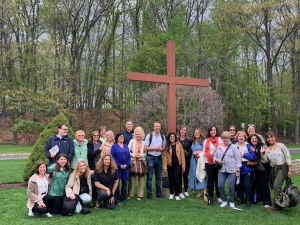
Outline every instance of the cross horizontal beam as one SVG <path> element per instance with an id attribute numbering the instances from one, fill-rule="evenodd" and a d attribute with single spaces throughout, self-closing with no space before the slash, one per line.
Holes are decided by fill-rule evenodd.
<path id="1" fill-rule="evenodd" d="M 177 77 L 175 76 L 170 78 L 170 76 L 164 75 L 148 74 L 144 73 L 132 72 L 128 72 L 128 79 L 131 80 L 139 81 L 154 82 L 164 83 L 180 85 L 200 86 L 208 87 L 209 85 L 209 80 L 207 79 L 190 78 L 182 77 Z"/>

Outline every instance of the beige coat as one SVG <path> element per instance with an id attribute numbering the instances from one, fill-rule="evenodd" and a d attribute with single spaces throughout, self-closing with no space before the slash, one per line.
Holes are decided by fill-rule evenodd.
<path id="1" fill-rule="evenodd" d="M 179 165 L 181 165 L 183 170 L 185 170 L 186 165 L 185 161 L 185 157 L 183 148 L 180 142 L 176 142 L 176 155 L 178 159 Z M 170 148 L 165 150 L 164 149 L 163 156 L 164 156 L 163 161 L 163 169 L 165 170 L 167 169 L 167 165 L 170 166 L 172 166 L 172 149 L 170 145 Z M 167 149 L 167 146 L 166 147 Z"/>
<path id="2" fill-rule="evenodd" d="M 65 188 L 67 198 L 68 197 L 69 197 L 73 194 L 79 195 L 80 189 L 80 178 L 78 176 L 74 176 L 74 174 L 72 173 L 69 178 L 68 182 Z M 90 173 L 87 179 L 87 181 L 89 188 L 89 194 L 92 198 L 92 190 L 91 177 L 94 173 L 94 171 L 90 171 Z"/>
<path id="3" fill-rule="evenodd" d="M 106 153 L 110 154 L 111 150 L 111 148 L 112 146 L 106 141 L 100 146 L 104 148 L 103 149 L 101 153 L 102 154 L 106 154 Z"/>
<path id="4" fill-rule="evenodd" d="M 32 209 L 34 207 L 35 203 L 37 203 L 41 201 L 43 202 L 43 200 L 38 197 L 38 190 L 37 177 L 35 177 L 39 175 L 35 174 L 31 176 L 28 182 L 28 186 L 27 193 L 28 197 L 27 206 L 28 209 Z M 48 194 L 50 188 L 51 180 L 49 176 L 49 174 L 45 174 L 46 177 L 48 181 Z"/>

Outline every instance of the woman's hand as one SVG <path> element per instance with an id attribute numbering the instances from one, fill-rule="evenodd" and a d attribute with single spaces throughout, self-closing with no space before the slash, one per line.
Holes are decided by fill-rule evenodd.
<path id="1" fill-rule="evenodd" d="M 43 203 L 45 202 L 40 201 L 39 203 L 38 201 L 38 208 L 43 208 L 47 206 Z"/>
<path id="2" fill-rule="evenodd" d="M 260 152 L 263 153 L 265 153 L 266 149 L 266 145 L 263 145 L 261 148 Z"/>
<path id="3" fill-rule="evenodd" d="M 200 154 L 197 154 L 196 157 L 199 158 L 200 158 Z"/>
<path id="4" fill-rule="evenodd" d="M 216 159 L 215 161 L 221 164 L 224 162 L 220 159 Z"/>
<path id="5" fill-rule="evenodd" d="M 291 170 L 289 170 L 287 174 L 287 175 L 290 179 L 291 177 L 292 173 L 291 175 Z"/>
<path id="6" fill-rule="evenodd" d="M 240 152 L 241 159 L 242 158 L 243 158 L 244 153 L 242 152 Z"/>
<path id="7" fill-rule="evenodd" d="M 99 149 L 102 151 L 104 148 L 102 145 Z"/>
<path id="8" fill-rule="evenodd" d="M 136 156 L 135 157 L 139 159 L 140 158 L 140 154 L 136 154 Z"/>
<path id="9" fill-rule="evenodd" d="M 182 169 L 182 173 L 186 172 L 185 171 L 185 169 Z"/>
<path id="10" fill-rule="evenodd" d="M 73 193 L 70 197 L 70 199 L 74 200 L 75 199 L 75 195 Z"/>
<path id="11" fill-rule="evenodd" d="M 240 171 L 236 171 L 236 177 L 239 177 L 240 175 Z"/>
<path id="12" fill-rule="evenodd" d="M 255 152 L 255 148 L 251 146 L 250 150 L 251 149 L 254 153 Z"/>
<path id="13" fill-rule="evenodd" d="M 167 174 L 167 170 L 165 169 L 162 171 L 166 174 Z"/>
<path id="14" fill-rule="evenodd" d="M 110 196 L 111 192 L 110 189 L 105 190 L 107 191 L 108 196 Z"/>
<path id="15" fill-rule="evenodd" d="M 110 199 L 109 197 L 109 203 L 114 203 L 115 201 L 115 199 L 113 195 Z"/>

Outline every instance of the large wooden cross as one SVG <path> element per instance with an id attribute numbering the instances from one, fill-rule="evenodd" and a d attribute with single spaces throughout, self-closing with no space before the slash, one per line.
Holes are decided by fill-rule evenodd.
<path id="1" fill-rule="evenodd" d="M 166 83 L 168 84 L 168 132 L 176 132 L 176 101 L 175 86 L 176 84 L 181 85 L 201 86 L 205 86 L 205 87 L 209 86 L 209 80 L 207 79 L 188 78 L 182 77 L 175 77 L 175 41 L 167 41 L 167 75 L 160 75 L 144 73 L 132 72 L 128 72 L 128 80 L 143 81 L 153 82 Z"/>

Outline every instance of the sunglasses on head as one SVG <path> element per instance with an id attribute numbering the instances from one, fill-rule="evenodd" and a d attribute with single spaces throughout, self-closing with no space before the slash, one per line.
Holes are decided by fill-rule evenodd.
<path id="1" fill-rule="evenodd" d="M 253 124 L 248 124 L 247 127 L 251 126 L 255 127 L 255 125 Z"/>

